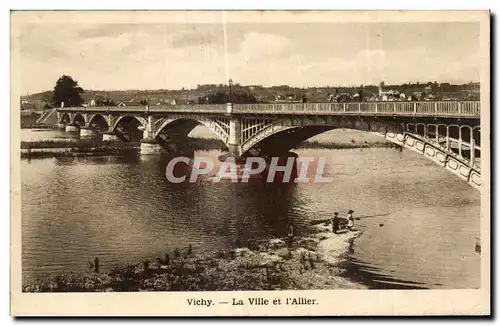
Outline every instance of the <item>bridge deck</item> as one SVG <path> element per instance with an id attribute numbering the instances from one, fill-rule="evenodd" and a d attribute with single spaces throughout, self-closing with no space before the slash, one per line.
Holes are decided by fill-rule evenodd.
<path id="1" fill-rule="evenodd" d="M 180 113 L 225 113 L 242 114 L 246 113 L 261 114 L 265 114 L 306 115 L 310 114 L 319 115 L 349 115 L 394 116 L 439 117 L 453 117 L 476 118 L 480 117 L 480 101 L 440 101 L 438 102 L 370 102 L 348 103 L 291 103 L 269 104 L 234 104 L 230 105 L 222 104 L 169 105 L 149 106 L 126 106 L 104 107 L 70 107 L 57 109 L 61 112 L 123 112 Z"/>

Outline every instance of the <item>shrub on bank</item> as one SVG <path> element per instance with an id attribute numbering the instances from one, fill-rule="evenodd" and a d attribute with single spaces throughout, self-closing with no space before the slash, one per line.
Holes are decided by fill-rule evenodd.
<path id="1" fill-rule="evenodd" d="M 172 259 L 168 265 L 163 265 L 161 259 L 147 264 L 142 263 L 133 265 L 129 264 L 115 268 L 108 273 L 99 273 L 91 272 L 79 274 L 60 274 L 49 280 L 36 281 L 31 283 L 23 288 L 23 292 L 84 292 L 107 291 L 201 291 L 230 290 L 265 290 L 284 289 L 294 287 L 287 274 L 277 266 L 272 264 L 267 265 L 263 264 L 255 268 L 248 268 L 244 258 L 235 256 L 230 250 L 226 250 L 223 255 L 216 256 L 215 253 L 204 254 L 188 257 L 180 257 Z"/>

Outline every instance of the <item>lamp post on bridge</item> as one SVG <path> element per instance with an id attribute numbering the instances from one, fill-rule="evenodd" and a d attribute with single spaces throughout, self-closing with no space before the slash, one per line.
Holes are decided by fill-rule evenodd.
<path id="1" fill-rule="evenodd" d="M 227 114 L 232 114 L 232 89 L 233 83 L 232 79 L 229 79 L 228 82 L 229 93 L 228 96 L 228 100 L 226 104 L 226 110 Z"/>
<path id="2" fill-rule="evenodd" d="M 187 92 L 185 93 L 186 97 L 186 105 L 190 104 L 189 103 L 188 89 L 185 89 L 183 86 L 182 91 L 183 91 Z"/>
<path id="3" fill-rule="evenodd" d="M 229 102 L 232 103 L 232 92 L 233 80 L 231 79 L 228 80 L 229 94 Z"/>

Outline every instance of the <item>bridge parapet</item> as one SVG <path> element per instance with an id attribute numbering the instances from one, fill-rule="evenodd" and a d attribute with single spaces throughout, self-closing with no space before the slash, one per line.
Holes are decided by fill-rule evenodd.
<path id="1" fill-rule="evenodd" d="M 453 101 L 423 102 L 395 102 L 368 102 L 346 103 L 291 103 L 269 104 L 234 104 L 234 112 L 239 113 L 263 113 L 286 114 L 307 114 L 348 115 L 353 114 L 358 115 L 405 116 L 430 116 L 437 117 L 442 116 L 480 118 L 480 101 Z"/>
<path id="2" fill-rule="evenodd" d="M 368 102 L 346 103 L 301 103 L 257 104 L 233 104 L 231 114 L 243 114 L 247 113 L 258 114 L 274 114 L 279 115 L 283 114 L 300 115 L 316 114 L 319 115 L 359 115 L 382 116 L 405 116 L 428 117 L 449 117 L 480 118 L 480 101 L 453 101 L 395 102 Z M 186 113 L 209 113 L 224 114 L 228 113 L 226 104 L 194 104 L 192 105 L 177 105 L 141 106 L 101 107 L 72 107 L 56 109 L 60 112 L 116 112 L 155 113 L 181 112 Z"/>

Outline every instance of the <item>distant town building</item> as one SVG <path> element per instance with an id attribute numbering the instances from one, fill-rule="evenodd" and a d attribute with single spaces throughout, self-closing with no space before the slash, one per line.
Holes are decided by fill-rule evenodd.
<path id="1" fill-rule="evenodd" d="M 378 92 L 379 90 L 378 95 L 375 99 L 377 101 L 396 101 L 400 99 L 399 92 L 398 90 L 385 90 L 383 89 L 384 85 L 384 81 L 379 84 Z"/>
<path id="2" fill-rule="evenodd" d="M 416 91 L 418 92 L 413 92 L 412 97 L 413 98 L 418 101 L 419 100 L 421 100 L 422 96 L 422 92 L 420 92 Z"/>

